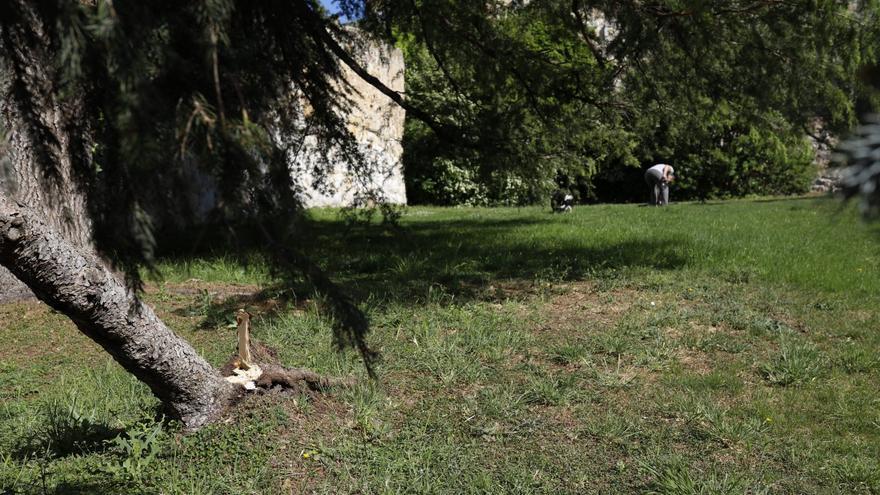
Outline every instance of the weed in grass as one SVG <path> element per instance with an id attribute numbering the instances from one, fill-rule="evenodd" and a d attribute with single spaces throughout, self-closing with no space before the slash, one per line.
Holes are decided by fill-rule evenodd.
<path id="1" fill-rule="evenodd" d="M 848 455 L 830 459 L 824 468 L 830 473 L 832 480 L 847 492 L 855 494 L 872 494 L 880 493 L 880 464 L 874 456 L 852 456 Z"/>
<path id="2" fill-rule="evenodd" d="M 392 277 L 403 279 L 419 278 L 425 271 L 427 267 L 427 260 L 413 253 L 402 256 L 395 255 L 391 261 L 389 273 Z"/>
<path id="3" fill-rule="evenodd" d="M 715 327 L 726 327 L 735 330 L 745 330 L 751 328 L 753 320 L 753 314 L 742 307 L 723 305 L 725 306 L 713 308 L 710 321 L 711 325 Z"/>
<path id="4" fill-rule="evenodd" d="M 581 343 L 568 344 L 558 345 L 551 348 L 548 353 L 550 361 L 556 364 L 564 366 L 575 365 L 584 365 L 589 363 L 590 354 L 587 348 Z"/>
<path id="5" fill-rule="evenodd" d="M 472 397 L 466 400 L 468 417 L 473 418 L 487 418 L 495 420 L 506 420 L 519 415 L 523 412 L 523 407 L 527 402 L 527 393 L 519 388 L 514 384 L 506 383 L 482 388 Z"/>
<path id="6" fill-rule="evenodd" d="M 133 426 L 124 435 L 120 435 L 108 441 L 114 451 L 120 458 L 121 462 L 106 466 L 109 472 L 119 477 L 136 482 L 142 482 L 149 474 L 149 470 L 153 468 L 165 446 L 166 436 L 162 421 L 149 421 Z"/>
<path id="7" fill-rule="evenodd" d="M 841 305 L 839 301 L 838 301 L 828 299 L 815 301 L 811 304 L 812 308 L 818 311 L 826 312 L 830 312 L 839 309 Z"/>
<path id="8" fill-rule="evenodd" d="M 297 397 L 292 400 L 293 405 L 301 414 L 305 415 L 309 415 L 313 410 L 313 404 L 311 395 L 305 391 L 300 391 Z"/>
<path id="9" fill-rule="evenodd" d="M 716 391 L 737 392 L 741 390 L 744 385 L 742 380 L 731 370 L 714 370 L 705 374 L 698 374 L 686 373 L 679 375 L 671 375 L 666 377 L 666 382 L 681 389 L 691 394 Z"/>
<path id="10" fill-rule="evenodd" d="M 158 284 L 155 296 L 154 296 L 157 301 L 161 303 L 167 303 L 172 300 L 172 296 L 169 292 L 167 288 L 167 284 L 163 282 Z"/>
<path id="11" fill-rule="evenodd" d="M 698 340 L 694 345 L 695 348 L 704 352 L 723 352 L 731 354 L 738 354 L 749 348 L 749 344 L 745 340 L 738 336 L 721 331 L 714 332 Z"/>
<path id="12" fill-rule="evenodd" d="M 183 482 L 176 486 L 186 485 L 186 479 L 195 484 L 201 493 L 277 493 L 278 464 L 273 462 L 280 446 L 278 440 L 279 425 L 275 421 L 275 414 L 264 408 L 254 408 L 232 422 L 207 426 L 195 433 L 181 437 L 174 443 L 167 442 L 171 452 L 163 453 L 150 471 L 154 474 L 143 482 L 148 485 L 143 491 L 149 493 L 163 492 L 158 487 L 171 487 L 169 480 L 182 477 L 176 471 L 184 470 Z M 184 493 L 182 489 L 177 488 L 167 490 L 172 493 Z M 198 476 L 210 472 L 210 477 Z"/>
<path id="13" fill-rule="evenodd" d="M 604 439 L 615 444 L 622 445 L 629 444 L 634 439 L 644 435 L 644 432 L 641 425 L 633 419 L 625 415 L 618 414 L 614 412 L 609 412 L 594 421 L 590 421 L 585 430 L 593 437 Z"/>
<path id="14" fill-rule="evenodd" d="M 617 332 L 613 333 L 601 335 L 593 339 L 592 348 L 594 353 L 607 355 L 619 359 L 630 351 L 632 347 L 631 339 L 624 335 Z"/>
<path id="15" fill-rule="evenodd" d="M 575 375 L 564 373 L 557 375 L 542 374 L 544 376 L 534 376 L 530 377 L 524 396 L 525 403 L 552 406 L 565 405 L 576 400 L 580 394 L 579 381 Z"/>
<path id="16" fill-rule="evenodd" d="M 727 472 L 714 467 L 707 472 L 700 473 L 681 460 L 675 460 L 664 465 L 652 465 L 644 464 L 643 469 L 654 479 L 646 493 L 653 495 L 725 495 L 760 494 L 769 493 L 768 489 L 748 481 L 738 474 Z"/>
<path id="17" fill-rule="evenodd" d="M 749 417 L 739 418 L 732 414 L 730 410 L 721 409 L 717 407 L 700 404 L 693 413 L 693 417 L 689 421 L 693 426 L 700 437 L 713 440 L 726 447 L 733 447 L 737 445 L 743 445 L 749 447 L 757 443 L 764 443 L 764 434 L 770 427 L 771 421 L 766 418 Z"/>
<path id="18" fill-rule="evenodd" d="M 438 284 L 431 284 L 427 289 L 424 299 L 427 306 L 447 306 L 452 305 L 455 299 L 455 294 L 449 292 L 444 285 Z"/>
<path id="19" fill-rule="evenodd" d="M 462 351 L 489 363 L 493 363 L 506 359 L 511 353 L 524 349 L 530 340 L 527 334 L 514 328 L 515 322 L 489 314 L 480 315 L 479 309 L 473 321 L 469 321 L 465 330 L 457 334 L 458 346 Z"/>
<path id="20" fill-rule="evenodd" d="M 534 274 L 534 280 L 540 285 L 541 282 L 552 284 L 556 284 L 561 283 L 574 277 L 578 273 L 577 264 L 577 260 L 569 260 L 565 261 L 556 261 L 543 267 Z"/>
<path id="21" fill-rule="evenodd" d="M 447 387 L 460 382 L 471 383 L 480 380 L 485 376 L 486 370 L 480 363 L 462 352 L 452 344 L 447 344 L 442 347 L 422 350 L 416 353 L 419 357 L 418 364 L 413 364 L 415 368 L 429 373 Z"/>
<path id="22" fill-rule="evenodd" d="M 648 306 L 650 310 L 645 321 L 635 327 L 640 330 L 643 338 L 660 336 L 665 328 L 680 328 L 686 325 L 689 317 L 689 309 L 670 304 L 655 304 L 655 306 Z"/>
<path id="23" fill-rule="evenodd" d="M 880 358 L 875 351 L 854 343 L 849 343 L 840 347 L 839 354 L 834 360 L 837 367 L 849 374 L 860 373 L 866 373 L 874 371 L 880 368 Z"/>
<path id="24" fill-rule="evenodd" d="M 383 421 L 382 416 L 384 409 L 385 396 L 379 385 L 371 381 L 345 390 L 341 397 L 352 407 L 354 415 L 353 426 L 365 438 L 372 439 L 388 433 L 388 425 Z"/>
<path id="25" fill-rule="evenodd" d="M 765 380 L 772 384 L 780 386 L 801 385 L 811 382 L 821 376 L 825 367 L 825 358 L 815 346 L 810 343 L 793 338 L 785 338 L 781 340 L 778 352 L 770 361 L 763 364 L 760 368 L 761 373 Z"/>
<path id="26" fill-rule="evenodd" d="M 865 389 L 847 387 L 846 389 L 827 389 L 815 392 L 815 398 L 829 423 L 828 430 L 845 434 L 860 434 L 875 435 L 880 433 L 880 399 Z"/>
<path id="27" fill-rule="evenodd" d="M 535 417 L 520 418 L 516 421 L 502 422 L 495 421 L 484 424 L 477 424 L 471 427 L 470 432 L 472 436 L 488 442 L 494 442 L 504 438 L 511 438 L 527 436 L 537 430 L 543 425 L 543 421 L 539 418 Z"/>
<path id="28" fill-rule="evenodd" d="M 759 276 L 758 272 L 754 268 L 746 267 L 738 267 L 729 269 L 723 271 L 721 277 L 723 280 L 731 284 L 737 284 L 741 285 L 748 284 L 754 280 Z"/>
<path id="29" fill-rule="evenodd" d="M 195 280 L 230 283 L 265 283 L 270 281 L 268 266 L 263 259 L 252 257 L 248 259 L 240 259 L 230 256 L 221 255 L 205 258 L 178 260 L 166 260 L 159 263 L 157 272 L 162 274 L 165 279 L 176 282 L 183 282 L 189 280 Z M 147 279 L 153 279 L 152 273 L 145 273 Z"/>
<path id="30" fill-rule="evenodd" d="M 788 325 L 783 322 L 759 313 L 753 310 L 739 306 L 731 306 L 724 302 L 720 308 L 716 308 L 710 319 L 712 325 L 717 326 L 726 327 L 733 330 L 742 331 L 748 331 L 751 336 L 774 336 L 795 333 Z"/>
<path id="31" fill-rule="evenodd" d="M 628 368 L 622 368 L 619 360 L 616 367 L 606 365 L 605 369 L 597 368 L 593 370 L 594 375 L 593 379 L 598 386 L 610 389 L 621 389 L 633 387 L 637 384 L 637 376 L 635 372 Z"/>
<path id="32" fill-rule="evenodd" d="M 39 415 L 42 419 L 37 430 L 25 435 L 24 444 L 19 447 L 19 455 L 40 455 L 45 453 L 53 457 L 64 457 L 75 454 L 81 454 L 103 450 L 105 441 L 117 435 L 119 430 L 111 427 L 97 418 L 96 411 L 83 406 L 77 395 L 69 395 L 61 399 L 53 398 L 40 405 Z"/>
<path id="33" fill-rule="evenodd" d="M 791 327 L 783 322 L 776 319 L 758 315 L 753 315 L 749 323 L 748 329 L 750 333 L 755 336 L 766 335 L 772 336 L 781 335 L 790 335 L 796 332 Z"/>
<path id="34" fill-rule="evenodd" d="M 641 348 L 636 354 L 634 362 L 636 366 L 644 367 L 650 371 L 661 371 L 669 369 L 675 361 L 676 355 L 676 347 L 664 338 L 658 338 L 642 344 Z"/>
<path id="35" fill-rule="evenodd" d="M 29 458 L 18 459 L 10 453 L 6 452 L 0 452 L 0 490 L 5 494 L 24 493 L 24 487 L 22 486 L 29 477 Z"/>

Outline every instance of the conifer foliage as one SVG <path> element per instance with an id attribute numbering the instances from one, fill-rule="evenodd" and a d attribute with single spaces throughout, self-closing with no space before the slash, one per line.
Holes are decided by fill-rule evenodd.
<path id="1" fill-rule="evenodd" d="M 366 344 L 367 318 L 331 279 L 297 249 L 299 206 L 288 157 L 313 135 L 324 158 L 316 163 L 314 175 L 320 177 L 334 157 L 353 164 L 355 176 L 365 162 L 344 122 L 349 103 L 342 88 L 341 61 L 359 70 L 356 54 L 359 40 L 328 17 L 317 0 L 256 2 L 225 0 L 190 2 L 142 1 L 12 0 L 0 3 L 0 109 L 8 145 L 0 194 L 0 262 L 54 308 L 65 313 L 127 369 L 149 385 L 174 416 L 194 428 L 212 419 L 227 401 L 229 388 L 186 342 L 173 335 L 137 296 L 140 268 L 151 267 L 162 231 L 208 223 L 235 233 L 247 226 L 248 248 L 260 248 L 281 274 L 304 278 L 327 297 L 336 321 L 336 343 L 358 347 L 370 371 L 373 354 Z M 198 211 L 206 190 L 214 195 L 211 211 Z M 115 273 L 119 270 L 126 275 L 127 285 Z"/>

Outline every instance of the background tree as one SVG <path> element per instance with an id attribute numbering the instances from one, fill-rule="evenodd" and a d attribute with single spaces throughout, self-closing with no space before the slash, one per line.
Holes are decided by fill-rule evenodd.
<path id="1" fill-rule="evenodd" d="M 643 197 L 639 167 L 660 161 L 674 162 L 682 172 L 679 193 L 692 197 L 805 192 L 815 171 L 805 130 L 817 121 L 837 133 L 852 127 L 857 108 L 870 104 L 855 71 L 876 54 L 877 10 L 876 2 L 678 1 L 638 2 L 569 1 L 513 2 L 506 9 L 493 3 L 416 0 L 385 5 L 372 21 L 387 28 L 405 48 L 409 97 L 441 117 L 466 127 L 471 145 L 438 147 L 436 134 L 415 119 L 408 119 L 405 147 L 408 186 L 412 200 L 439 203 L 530 202 L 554 186 L 552 179 L 559 170 L 584 184 L 592 183 L 599 200 L 629 200 Z M 498 186 L 514 183 L 519 190 Z"/>

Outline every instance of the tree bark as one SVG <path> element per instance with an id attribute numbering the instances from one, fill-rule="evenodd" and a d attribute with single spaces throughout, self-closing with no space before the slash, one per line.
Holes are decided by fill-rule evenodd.
<path id="1" fill-rule="evenodd" d="M 91 246 L 92 231 L 87 209 L 87 200 L 81 176 L 92 164 L 92 126 L 85 109 L 84 94 L 78 89 L 60 87 L 55 48 L 50 37 L 51 28 L 41 15 L 39 3 L 25 0 L 9 0 L 0 11 L 6 19 L 0 30 L 0 59 L 5 75 L 0 86 L 0 114 L 8 143 L 6 153 L 11 166 L 4 177 L 0 177 L 0 187 L 7 195 L 39 212 L 56 231 L 61 233 L 73 244 L 80 247 Z"/>
<path id="2" fill-rule="evenodd" d="M 180 420 L 190 429 L 198 428 L 218 415 L 235 393 L 235 389 L 185 341 L 169 330 L 147 305 L 143 304 L 118 276 L 111 272 L 90 249 L 78 247 L 57 232 L 34 210 L 7 198 L 0 192 L 0 263 L 28 285 L 41 300 L 71 318 L 81 331 L 100 345 L 128 371 L 147 384 L 165 406 L 169 415 Z"/>
<path id="3" fill-rule="evenodd" d="M 0 69 L 5 74 L 0 79 L 0 113 L 4 142 L 0 151 L 6 164 L 0 172 L 0 193 L 28 205 L 40 214 L 55 231 L 62 233 L 69 242 L 79 247 L 92 246 L 92 227 L 87 211 L 86 195 L 76 175 L 92 165 L 92 148 L 91 127 L 81 94 L 69 90 L 63 98 L 58 81 L 55 55 L 50 36 L 51 28 L 43 17 L 39 3 L 22 0 L 11 0 L 0 5 L 0 18 L 5 19 L 0 28 Z M 27 294 L 20 284 L 10 283 L 0 288 L 0 297 L 8 298 L 20 294 Z M 0 279 L 10 280 L 9 274 L 0 266 Z"/>

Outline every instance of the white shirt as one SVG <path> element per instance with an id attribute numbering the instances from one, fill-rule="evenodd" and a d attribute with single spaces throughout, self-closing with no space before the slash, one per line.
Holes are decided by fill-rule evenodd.
<path id="1" fill-rule="evenodd" d="M 674 168 L 666 164 L 658 164 L 649 168 L 649 170 L 655 170 L 660 173 L 661 176 L 665 176 L 664 172 L 666 167 L 668 166 L 670 170 L 670 174 L 674 174 Z"/>

